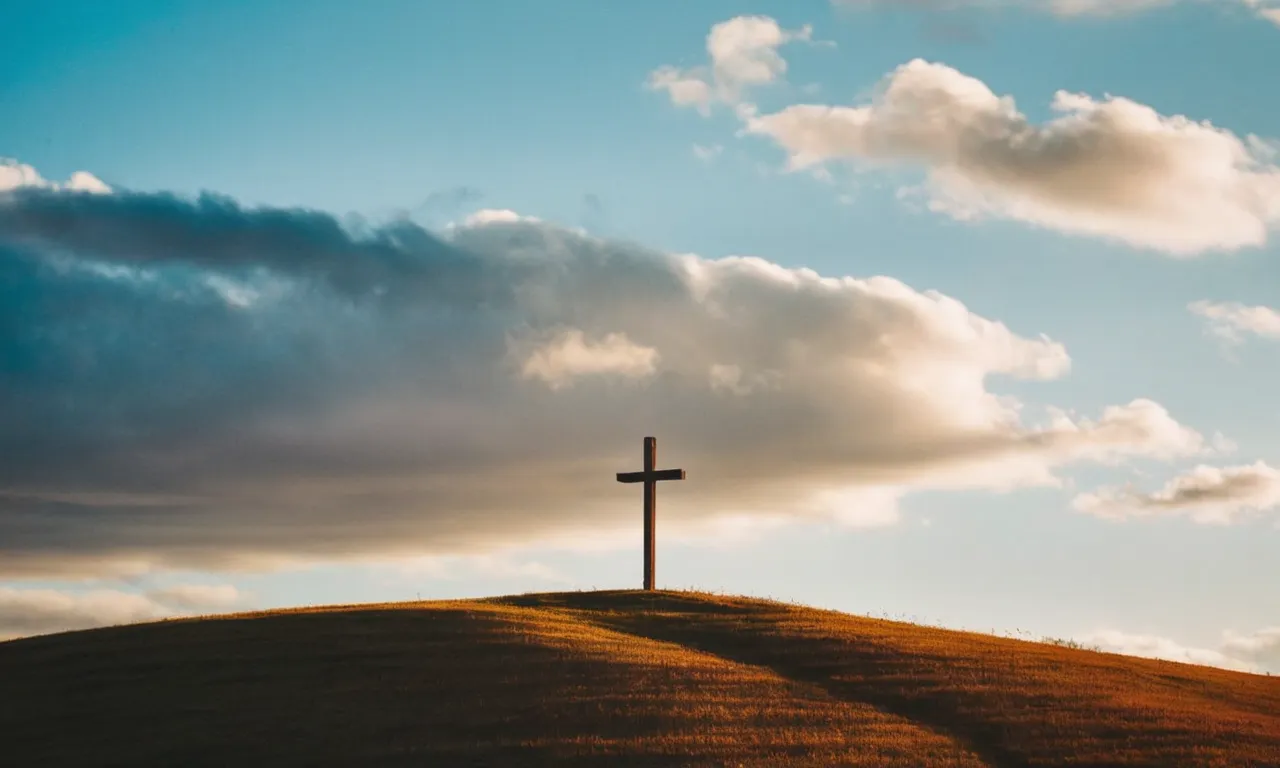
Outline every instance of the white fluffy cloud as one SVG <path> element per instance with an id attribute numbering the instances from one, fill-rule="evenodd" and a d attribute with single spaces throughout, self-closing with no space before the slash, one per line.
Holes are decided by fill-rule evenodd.
<path id="1" fill-rule="evenodd" d="M 24 187 L 31 187 L 72 191 L 103 193 L 110 191 L 110 187 L 89 172 L 79 171 L 73 172 L 66 183 L 56 183 L 45 180 L 33 167 L 5 158 L 0 158 L 0 193 Z"/>
<path id="2" fill-rule="evenodd" d="M 1280 472 L 1261 461 L 1251 465 L 1220 468 L 1201 465 L 1173 479 L 1157 492 L 1142 492 L 1131 487 L 1107 488 L 1078 496 L 1073 503 L 1077 510 L 1101 517 L 1115 519 L 1184 515 L 1202 524 L 1229 524 L 1248 514 L 1280 508 Z"/>
<path id="3" fill-rule="evenodd" d="M 577 329 L 563 329 L 549 340 L 526 353 L 516 353 L 523 360 L 521 371 L 526 378 L 543 380 L 554 390 L 570 385 L 574 379 L 585 376 L 614 375 L 629 378 L 643 378 L 653 374 L 659 356 L 655 349 L 634 344 L 624 333 L 610 333 L 595 341 L 587 339 L 582 331 Z"/>
<path id="4" fill-rule="evenodd" d="M 1280 27 L 1280 0 L 1238 0 L 1249 8 L 1253 9 L 1259 18 L 1274 24 Z"/>
<path id="5" fill-rule="evenodd" d="M 470 214 L 463 220 L 463 225 L 468 227 L 499 223 L 513 223 L 525 221 L 539 221 L 536 217 L 523 215 L 508 209 L 481 209 Z"/>
<path id="6" fill-rule="evenodd" d="M 659 252 L 504 215 L 453 228 L 445 241 L 406 221 L 367 232 L 346 231 L 331 217 L 311 211 L 241 208 L 227 199 L 122 193 L 83 195 L 39 189 L 0 197 L 0 274 L 18 299 L 1 307 L 0 360 L 39 362 L 6 368 L 6 395 L 22 405 L 0 413 L 0 572 L 19 575 L 172 567 L 230 568 L 301 559 L 482 551 L 508 543 L 610 530 L 631 522 L 636 499 L 612 477 L 634 466 L 639 438 L 653 434 L 691 476 L 664 501 L 667 531 L 703 525 L 720 516 L 798 520 L 822 516 L 856 525 L 891 524 L 895 498 L 918 488 L 996 488 L 1055 483 L 1062 464 L 1193 455 L 1205 441 L 1154 402 L 1138 398 L 1089 419 L 1054 411 L 1043 425 L 1023 416 L 1036 410 L 988 388 L 1002 379 L 1047 380 L 1067 375 L 1071 360 L 1060 342 L 1015 331 L 936 291 L 918 291 L 891 277 L 833 277 L 749 257 L 708 258 Z M 212 277 L 255 291 L 253 301 L 231 300 Z"/>
<path id="7" fill-rule="evenodd" d="M 1267 628 L 1251 634 L 1242 634 L 1230 631 L 1223 633 L 1222 641 L 1217 648 L 1200 648 L 1186 646 L 1166 637 L 1130 633 L 1114 630 L 1100 630 L 1077 638 L 1081 643 L 1114 653 L 1216 667 L 1253 673 L 1280 672 L 1280 628 Z"/>
<path id="8" fill-rule="evenodd" d="M 1099 100 L 1080 94 L 1057 92 L 1052 106 L 1061 115 L 1040 125 L 1030 122 L 1009 96 L 997 96 L 984 83 L 944 65 L 914 59 L 888 76 L 871 102 L 858 106 L 795 105 L 773 114 L 747 117 L 746 131 L 770 138 L 788 152 L 790 168 L 803 169 L 838 160 L 878 164 L 906 163 L 927 169 L 931 208 L 955 217 L 998 216 L 1070 233 L 1100 237 L 1180 256 L 1263 245 L 1280 219 L 1280 173 L 1264 143 L 1180 116 L 1165 116 L 1142 104 L 1116 96 Z"/>
<path id="9" fill-rule="evenodd" d="M 708 115 L 716 102 L 737 106 L 742 104 L 746 88 L 775 82 L 785 75 L 788 66 L 777 50 L 786 43 L 811 39 L 812 30 L 809 25 L 797 30 L 785 30 L 772 18 L 765 16 L 739 16 L 713 26 L 705 41 L 710 65 L 686 69 L 669 66 L 661 67 L 650 74 L 648 85 L 651 89 L 666 91 L 675 105 L 694 107 Z"/>
<path id="10" fill-rule="evenodd" d="M 1232 344 L 1242 343 L 1246 334 L 1272 339 L 1280 339 L 1280 311 L 1264 306 L 1248 306 L 1235 302 L 1220 302 L 1196 301 L 1187 306 L 1190 311 L 1205 320 L 1210 333 L 1222 340 Z"/>
<path id="11" fill-rule="evenodd" d="M 833 5 L 854 8 L 891 5 L 904 5 L 917 8 L 952 9 L 967 7 L 989 8 L 1018 7 L 1047 12 L 1063 17 L 1086 16 L 1109 16 L 1126 14 L 1174 4 L 1180 0 L 905 0 L 832 0 Z M 1247 3 L 1252 0 L 1240 0 Z"/>
<path id="12" fill-rule="evenodd" d="M 1051 12 L 1065 16 L 1088 15 L 1115 15 L 1135 12 L 1171 4 L 1174 0 L 1038 0 L 1037 4 L 1047 6 Z"/>
<path id="13" fill-rule="evenodd" d="M 1189 0 L 892 0 L 894 5 L 906 5 L 919 8 L 952 9 L 967 7 L 989 8 L 1018 7 L 1051 13 L 1064 18 L 1093 16 L 1097 17 L 1118 16 L 1171 6 Z M 1280 25 L 1280 3 L 1275 0 L 1190 0 L 1196 2 L 1205 2 L 1227 6 L 1243 6 L 1253 10 L 1260 18 Z M 891 0 L 832 0 L 835 6 L 853 8 L 891 5 Z"/>
<path id="14" fill-rule="evenodd" d="M 112 590 L 69 592 L 50 589 L 19 589 L 0 586 L 0 640 L 56 632 L 132 623 L 231 608 L 241 601 L 242 597 L 232 585 L 184 584 L 144 593 L 135 593 Z"/>

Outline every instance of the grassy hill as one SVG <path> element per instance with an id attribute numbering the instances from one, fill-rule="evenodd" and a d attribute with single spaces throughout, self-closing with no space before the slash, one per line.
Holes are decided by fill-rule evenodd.
<path id="1" fill-rule="evenodd" d="M 731 765 L 1086 766 L 1280 766 L 1280 679 L 869 619 L 770 602 L 687 593 L 598 592 L 266 612 L 102 629 L 0 643 L 0 765 L 146 765 L 554 765 L 577 766 Z"/>

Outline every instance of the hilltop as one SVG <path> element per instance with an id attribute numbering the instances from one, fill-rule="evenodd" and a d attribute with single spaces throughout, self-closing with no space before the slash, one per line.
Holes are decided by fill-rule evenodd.
<path id="1" fill-rule="evenodd" d="M 580 766 L 737 765 L 1087 766 L 1280 765 L 1280 679 L 871 619 L 759 600 L 674 592 L 597 592 L 530 595 L 490 599 L 297 609 L 99 629 L 0 643 L 0 752 L 6 765 L 557 765 Z"/>

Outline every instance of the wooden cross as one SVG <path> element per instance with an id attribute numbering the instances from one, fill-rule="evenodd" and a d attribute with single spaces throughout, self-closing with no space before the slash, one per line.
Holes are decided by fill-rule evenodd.
<path id="1" fill-rule="evenodd" d="M 651 591 L 655 589 L 655 558 L 656 482 L 661 481 L 686 479 L 686 471 L 681 469 L 656 470 L 656 438 L 647 436 L 644 440 L 643 457 L 643 472 L 617 473 L 617 481 L 623 483 L 644 483 L 644 590 Z"/>

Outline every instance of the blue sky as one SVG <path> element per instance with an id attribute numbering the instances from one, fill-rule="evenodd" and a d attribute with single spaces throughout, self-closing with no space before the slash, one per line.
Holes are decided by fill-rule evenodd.
<path id="1" fill-rule="evenodd" d="M 1280 135 L 1280 108 L 1270 96 L 1280 56 L 1280 28 L 1242 2 L 1169 2 L 1109 16 L 1033 0 L 907 9 L 892 3 L 766 2 L 532 3 L 162 2 L 0 3 L 0 154 L 57 184 L 85 171 L 114 191 L 85 237 L 31 223 L 33 214 L 92 193 L 27 183 L 11 192 L 1 230 L 7 393 L 33 413 L 59 414 L 68 426 L 49 445 L 108 445 L 106 425 L 148 435 L 147 450 L 194 456 L 180 473 L 37 466 L 0 477 L 13 568 L 0 576 L 0 635 L 192 610 L 630 586 L 639 579 L 638 500 L 627 486 L 589 488 L 577 513 L 555 494 L 480 503 L 486 484 L 519 488 L 521 432 L 508 450 L 466 414 L 543 400 L 583 423 L 563 427 L 531 415 L 563 466 L 633 459 L 647 428 L 659 434 L 660 456 L 689 470 L 689 486 L 661 488 L 659 583 L 775 597 L 979 629 L 1091 638 L 1114 649 L 1280 670 L 1275 464 L 1280 461 L 1277 338 L 1266 309 L 1280 307 L 1280 183 L 1270 142 Z M 687 393 L 667 396 L 656 381 L 685 364 L 682 335 L 700 340 L 700 316 L 662 291 L 673 273 L 651 271 L 669 255 L 745 256 L 830 277 L 892 277 L 918 292 L 937 291 L 1032 346 L 1007 360 L 1003 340 L 916 339 L 923 356 L 977 356 L 954 370 L 915 356 L 883 390 L 833 382 L 817 357 L 784 370 L 777 401 L 746 393 L 750 371 L 740 362 L 740 398 L 683 431 Z M 312 261 L 286 261 L 272 236 L 195 255 L 160 237 L 180 227 L 268 227 L 250 211 L 313 209 L 365 234 L 411 222 L 493 270 L 520 237 L 525 256 L 565 251 L 578 277 L 538 282 L 556 308 L 406 317 L 288 290 L 277 304 L 260 298 L 307 276 Z M 879 393 L 906 408 L 909 377 L 955 375 L 1022 403 L 1022 442 L 1058 440 L 1048 408 L 1065 409 L 1087 436 L 1048 455 L 952 456 L 946 465 L 896 464 L 886 456 L 943 440 L 907 409 L 856 445 L 858 404 Z M 875 336 L 881 312 L 936 311 L 881 285 L 854 289 L 850 303 L 811 316 L 769 272 L 723 265 L 716 274 L 760 336 L 784 325 L 791 344 Z M 282 476 L 266 479 L 200 441 L 200 424 L 274 424 L 306 401 L 308 428 L 253 445 L 267 466 L 289 465 L 288 486 L 327 487 L 319 448 L 356 481 L 320 520 L 287 505 Z M 491 343 L 547 316 L 544 361 L 601 360 L 511 392 L 476 372 Z M 959 130 L 902 138 L 925 118 L 883 109 L 896 71 L 916 58 L 929 62 L 901 92 L 955 96 L 969 77 L 1015 102 L 1022 123 L 958 98 L 933 105 Z M 706 44 L 713 26 L 751 17 L 775 25 L 790 42 L 734 50 L 778 55 L 786 68 L 732 88 L 733 57 L 717 71 Z M 1169 423 L 1141 423 L 1133 440 L 1080 426 L 1139 399 L 1158 403 Z M 416 528 L 388 487 L 434 499 L 397 472 L 447 485 L 454 472 L 476 477 L 414 514 L 449 526 Z M 805 515 L 781 502 L 839 479 L 855 507 L 883 512 Z M 871 134 L 814 117 L 799 134 L 775 117 L 802 103 L 862 109 Z M 703 113 L 649 83 L 662 66 L 725 93 Z M 791 407 L 844 419 L 832 435 L 774 423 Z M 777 356 L 719 328 L 696 353 Z M 1108 108 L 1111 95 L 1151 109 L 1160 130 L 1145 134 Z M 770 466 L 770 439 L 780 455 L 775 485 L 748 488 L 731 467 Z M 971 392 L 952 409 L 935 391 L 924 410 L 961 421 L 986 401 Z M 1042 333 L 1065 350 L 1070 368 L 1018 378 L 999 371 L 1056 360 Z M 177 306 L 157 289 L 219 292 L 228 306 Z M 1089 96 L 1079 129 L 1050 108 L 1057 92 Z M 1041 125 L 1061 152 L 1035 155 L 1008 136 Z M 391 436 L 378 408 L 424 415 L 420 432 Z M 2 422 L 7 450 L 24 450 L 35 429 L 16 417 Z M 204 190 L 234 200 L 234 215 L 181 206 Z M 371 258 L 371 240 L 353 235 L 336 247 L 341 259 Z M 739 427 L 765 449 L 711 453 Z M 200 516 L 162 518 L 175 498 L 200 497 Z M 606 403 L 637 409 L 636 421 L 590 420 Z M 825 308 L 831 289 L 805 283 L 806 300 Z M 1152 494 L 1182 476 L 1184 494 L 1163 502 Z M 1203 439 L 1172 447 L 1170 423 Z M 47 267 L 66 257 L 113 272 Z M 811 454 L 822 477 L 780 454 Z M 479 210 L 515 212 L 526 219 L 470 218 Z M 1249 469 L 1235 475 L 1190 474 L 1195 467 Z M 817 151 L 816 165 L 796 169 L 787 158 Z M 627 380 L 607 391 L 571 378 Z M 225 281 L 259 298 L 237 304 Z M 119 224 L 135 202 L 153 213 Z M 564 329 L 584 332 L 575 358 Z M 332 370 L 333 385 L 297 384 Z M 603 540 L 585 541 L 597 513 Z M 313 342 L 333 357 L 307 358 Z"/>

